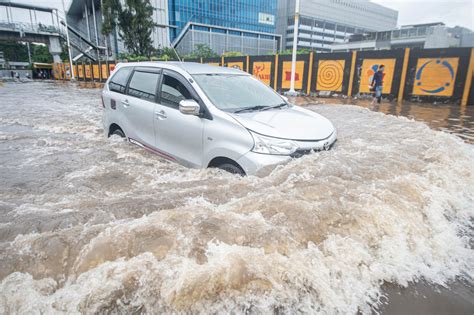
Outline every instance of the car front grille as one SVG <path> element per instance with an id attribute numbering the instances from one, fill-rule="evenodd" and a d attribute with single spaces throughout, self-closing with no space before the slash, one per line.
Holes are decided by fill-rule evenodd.
<path id="1" fill-rule="evenodd" d="M 328 146 L 329 147 L 323 148 L 303 149 L 299 149 L 297 150 L 293 153 L 290 156 L 294 158 L 299 158 L 305 155 L 307 155 L 313 152 L 316 152 L 325 150 L 329 150 L 335 145 L 336 141 L 335 141 Z"/>
<path id="2" fill-rule="evenodd" d="M 294 158 L 298 158 L 311 153 L 314 151 L 311 149 L 298 149 L 300 150 L 296 150 L 294 153 L 293 152 L 290 156 Z"/>

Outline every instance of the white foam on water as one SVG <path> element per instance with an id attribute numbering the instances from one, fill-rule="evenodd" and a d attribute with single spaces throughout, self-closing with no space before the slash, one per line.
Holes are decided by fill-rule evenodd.
<path id="1" fill-rule="evenodd" d="M 132 313 L 297 313 L 346 314 L 369 313 L 383 301 L 382 284 L 387 282 L 403 286 L 422 280 L 432 284 L 447 285 L 458 276 L 472 282 L 474 257 L 469 245 L 472 239 L 474 198 L 474 148 L 452 135 L 430 129 L 422 123 L 373 112 L 354 106 L 315 106 L 310 108 L 330 118 L 338 127 L 339 141 L 333 150 L 305 156 L 278 167 L 269 176 L 241 178 L 215 170 L 192 170 L 176 165 L 118 139 L 107 140 L 93 128 L 100 128 L 100 112 L 97 108 L 98 92 L 52 86 L 51 91 L 37 90 L 38 96 L 53 94 L 71 100 L 65 104 L 55 99 L 55 108 L 41 125 L 62 124 L 58 127 L 35 128 L 36 117 L 26 117 L 33 127 L 30 136 L 32 143 L 45 139 L 41 159 L 37 159 L 3 127 L 16 121 L 19 114 L 10 108 L 4 109 L 9 118 L 0 120 L 0 128 L 4 139 L 25 150 L 25 154 L 6 159 L 6 166 L 29 161 L 34 179 L 17 180 L 15 175 L 5 171 L 6 184 L 0 189 L 1 207 L 9 210 L 0 214 L 7 224 L 0 226 L 0 313 Z M 74 116 L 78 116 L 79 125 L 70 129 L 77 137 L 62 132 Z M 18 94 L 23 87 L 8 86 Z M 8 101 L 16 100 L 15 96 L 5 93 Z M 92 121 L 95 127 L 81 126 Z M 41 112 L 49 113 L 45 103 Z"/>

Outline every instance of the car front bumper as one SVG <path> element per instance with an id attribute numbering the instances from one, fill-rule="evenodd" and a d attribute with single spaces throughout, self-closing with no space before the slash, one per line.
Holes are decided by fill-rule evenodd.
<path id="1" fill-rule="evenodd" d="M 328 138 L 317 141 L 296 141 L 299 147 L 292 155 L 273 155 L 257 153 L 250 151 L 242 156 L 237 162 L 244 170 L 247 175 L 261 175 L 263 176 L 269 174 L 273 170 L 276 165 L 285 163 L 289 161 L 293 158 L 296 158 L 317 151 L 330 150 L 337 140 L 337 134 L 335 129 L 334 131 Z"/>

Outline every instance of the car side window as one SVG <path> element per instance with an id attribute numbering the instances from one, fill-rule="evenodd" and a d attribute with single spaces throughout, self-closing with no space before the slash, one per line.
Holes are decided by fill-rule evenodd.
<path id="1" fill-rule="evenodd" d="M 125 92 L 128 79 L 131 69 L 130 67 L 124 67 L 126 68 L 122 68 L 118 69 L 117 73 L 114 74 L 109 83 L 109 90 L 119 93 L 120 93 L 124 94 Z"/>
<path id="2" fill-rule="evenodd" d="M 131 96 L 150 101 L 154 102 L 155 101 L 157 86 L 159 75 L 158 73 L 150 72 L 146 72 L 138 70 L 134 71 L 130 80 L 127 94 Z"/>
<path id="3" fill-rule="evenodd" d="M 164 74 L 163 76 L 163 80 L 160 97 L 162 105 L 169 106 L 175 108 L 179 108 L 179 102 L 182 100 L 193 99 L 192 95 L 189 90 L 185 86 L 185 85 L 175 78 L 171 76 Z"/>

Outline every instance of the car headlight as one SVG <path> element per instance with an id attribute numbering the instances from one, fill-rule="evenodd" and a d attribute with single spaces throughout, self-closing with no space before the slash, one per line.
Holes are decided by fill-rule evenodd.
<path id="1" fill-rule="evenodd" d="M 289 155 L 293 153 L 298 149 L 298 145 L 294 141 L 282 139 L 275 138 L 261 135 L 253 132 L 249 130 L 249 131 L 252 136 L 254 140 L 254 146 L 252 150 L 254 152 L 263 154 L 280 155 Z"/>

